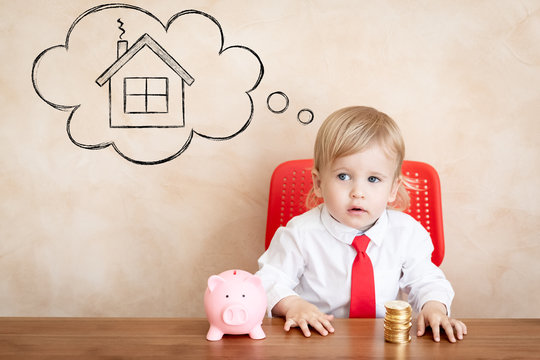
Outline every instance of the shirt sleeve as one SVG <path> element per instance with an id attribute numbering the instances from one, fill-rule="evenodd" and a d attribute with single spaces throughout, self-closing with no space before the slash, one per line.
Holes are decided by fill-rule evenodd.
<path id="1" fill-rule="evenodd" d="M 304 269 L 304 259 L 299 248 L 297 236 L 294 235 L 294 231 L 287 227 L 280 227 L 276 232 L 267 251 L 258 259 L 259 269 L 256 275 L 260 277 L 267 296 L 267 303 L 268 316 L 272 316 L 272 309 L 279 301 L 288 296 L 295 295 L 299 295 L 293 290 L 298 284 Z"/>
<path id="2" fill-rule="evenodd" d="M 402 275 L 400 281 L 400 288 L 406 293 L 408 293 L 408 300 L 415 311 L 419 312 L 423 306 L 427 301 L 434 300 L 441 302 L 446 306 L 448 315 L 450 315 L 450 308 L 454 295 L 454 291 L 450 283 L 446 278 L 442 270 L 431 262 L 431 254 L 433 250 L 433 245 L 430 237 L 426 230 L 418 223 L 415 222 L 410 235 L 405 260 L 402 269 Z"/>

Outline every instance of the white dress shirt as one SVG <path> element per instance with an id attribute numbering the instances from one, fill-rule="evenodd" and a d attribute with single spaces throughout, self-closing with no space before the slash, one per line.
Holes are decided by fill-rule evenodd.
<path id="1" fill-rule="evenodd" d="M 332 314 L 336 317 L 349 317 L 352 263 L 357 253 L 351 245 L 354 238 L 359 234 L 358 230 L 339 223 L 329 213 L 323 203 L 317 207 L 290 220 L 286 227 L 280 227 L 276 232 L 268 249 L 258 260 L 260 270 L 255 274 L 260 277 L 267 294 L 268 302 L 268 315 L 271 316 L 271 309 L 283 298 L 292 295 L 297 295 L 318 307 L 323 313 Z M 449 313 L 454 291 L 441 270 L 430 261 L 433 246 L 429 235 L 422 225 L 405 213 L 387 209 L 373 226 L 364 233 L 371 239 L 366 251 L 373 265 L 377 317 L 384 317 L 385 313 L 384 302 L 397 299 L 400 289 L 408 296 L 408 300 L 414 311 L 419 312 L 424 303 L 430 300 L 436 300 L 445 304 Z"/>

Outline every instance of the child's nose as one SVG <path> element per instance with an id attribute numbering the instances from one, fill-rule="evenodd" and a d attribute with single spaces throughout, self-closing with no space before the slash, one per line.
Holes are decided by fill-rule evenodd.
<path id="1" fill-rule="evenodd" d="M 359 186 L 354 186 L 351 190 L 351 197 L 354 198 L 365 198 L 365 196 L 362 190 Z"/>

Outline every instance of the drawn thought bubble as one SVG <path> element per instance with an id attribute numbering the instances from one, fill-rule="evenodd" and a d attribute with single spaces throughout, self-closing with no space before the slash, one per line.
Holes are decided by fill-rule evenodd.
<path id="1" fill-rule="evenodd" d="M 67 33 L 65 44 L 46 49 L 35 59 L 32 76 L 35 90 L 41 98 L 54 108 L 68 112 L 67 133 L 73 143 L 85 149 L 101 149 L 111 146 L 125 159 L 138 164 L 158 164 L 174 159 L 187 149 L 195 135 L 212 140 L 227 140 L 239 134 L 250 125 L 254 109 L 250 93 L 258 86 L 264 73 L 264 68 L 258 54 L 242 45 L 224 46 L 225 39 L 221 26 L 215 18 L 200 11 L 188 10 L 176 14 L 165 24 L 148 11 L 138 7 L 127 5 L 109 4 L 90 9 L 77 18 Z"/>

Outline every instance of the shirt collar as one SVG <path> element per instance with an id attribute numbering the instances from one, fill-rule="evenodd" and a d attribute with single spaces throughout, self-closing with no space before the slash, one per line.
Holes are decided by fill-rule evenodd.
<path id="1" fill-rule="evenodd" d="M 339 222 L 332 217 L 328 211 L 324 203 L 321 206 L 321 221 L 328 232 L 336 239 L 349 245 L 353 242 L 354 238 L 363 233 L 358 230 L 350 227 Z M 373 226 L 365 232 L 365 233 L 375 245 L 380 246 L 383 240 L 387 227 L 388 221 L 387 209 L 383 213 Z"/>

